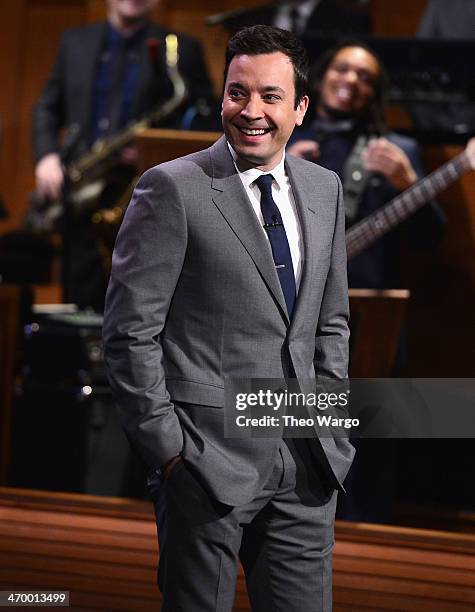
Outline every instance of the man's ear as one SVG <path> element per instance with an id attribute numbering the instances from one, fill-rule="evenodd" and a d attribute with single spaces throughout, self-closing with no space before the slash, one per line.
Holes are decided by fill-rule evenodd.
<path id="1" fill-rule="evenodd" d="M 308 108 L 309 102 L 309 97 L 305 94 L 300 100 L 297 107 L 296 112 L 296 118 L 295 122 L 296 126 L 301 126 L 303 122 L 304 117 Z"/>

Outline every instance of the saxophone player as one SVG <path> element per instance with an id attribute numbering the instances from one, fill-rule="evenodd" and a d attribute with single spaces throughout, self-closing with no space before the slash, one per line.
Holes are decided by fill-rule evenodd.
<path id="1" fill-rule="evenodd" d="M 165 57 L 165 39 L 168 32 L 150 20 L 159 0 L 106 0 L 107 14 L 106 21 L 72 29 L 63 34 L 54 65 L 42 93 L 33 110 L 33 147 L 35 162 L 35 176 L 38 195 L 53 201 L 64 200 L 66 212 L 61 221 L 63 244 L 62 277 L 65 301 L 75 303 L 81 308 L 91 307 L 98 312 L 102 312 L 107 279 L 98 250 L 89 213 L 73 217 L 67 213 L 68 186 L 64 172 L 64 164 L 88 152 L 96 141 L 109 138 L 121 132 L 132 121 L 142 117 L 173 95 L 172 85 L 167 76 Z M 211 87 L 199 43 L 190 37 L 179 35 L 178 42 L 180 51 L 178 68 L 186 83 L 190 103 L 202 97 L 211 97 Z M 108 177 L 107 185 L 100 197 L 98 207 L 112 206 L 118 198 L 122 189 L 135 176 L 136 152 L 133 146 L 127 146 L 118 153 L 116 167 Z M 61 146 L 60 135 L 65 129 L 66 135 Z"/>

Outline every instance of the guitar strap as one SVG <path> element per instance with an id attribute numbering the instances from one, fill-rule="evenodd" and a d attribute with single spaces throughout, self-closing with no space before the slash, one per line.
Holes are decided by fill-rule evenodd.
<path id="1" fill-rule="evenodd" d="M 372 173 L 365 168 L 362 158 L 362 153 L 370 141 L 376 137 L 373 136 L 361 134 L 357 139 L 343 169 L 343 183 L 346 225 L 350 225 L 355 221 L 364 190 Z"/>

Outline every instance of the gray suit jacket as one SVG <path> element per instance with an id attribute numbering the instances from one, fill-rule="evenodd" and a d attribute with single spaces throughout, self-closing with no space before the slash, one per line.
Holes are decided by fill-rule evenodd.
<path id="1" fill-rule="evenodd" d="M 287 157 L 286 166 L 295 196 L 304 242 L 304 267 L 293 317 L 290 322 L 269 244 L 252 209 L 223 137 L 209 149 L 151 168 L 139 181 L 117 238 L 105 309 L 104 346 L 110 381 L 118 401 L 122 422 L 128 437 L 151 468 L 158 467 L 180 451 L 216 499 L 234 506 L 251 500 L 271 473 L 279 439 L 225 439 L 223 433 L 224 378 L 284 378 L 294 371 L 297 377 L 307 379 L 319 376 L 346 378 L 348 358 L 348 299 L 341 185 L 335 174 L 303 160 Z M 353 449 L 346 439 L 321 438 L 311 442 L 316 459 L 336 487 L 340 487 L 352 460 Z"/>

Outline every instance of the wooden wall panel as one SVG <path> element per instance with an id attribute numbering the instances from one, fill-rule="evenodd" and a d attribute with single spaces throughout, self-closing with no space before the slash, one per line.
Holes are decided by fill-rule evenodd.
<path id="1" fill-rule="evenodd" d="M 427 4 L 428 0 L 401 0 L 398 2 L 391 2 L 387 0 L 371 0 L 371 12 L 372 16 L 374 33 L 379 36 L 413 36 L 417 30 L 420 19 Z"/>
<path id="2" fill-rule="evenodd" d="M 0 38 L 2 42 L 2 51 L 0 58 L 0 192 L 9 210 L 13 210 L 16 200 L 15 187 L 14 183 L 16 174 L 20 166 L 18 150 L 18 134 L 23 120 L 18 113 L 18 103 L 22 81 L 22 57 L 25 44 L 24 31 L 24 20 L 26 4 L 25 0 L 17 0 L 13 2 L 5 2 L 2 8 L 2 18 L 0 22 Z M 0 222 L 0 231 L 6 226 L 8 222 Z"/>

